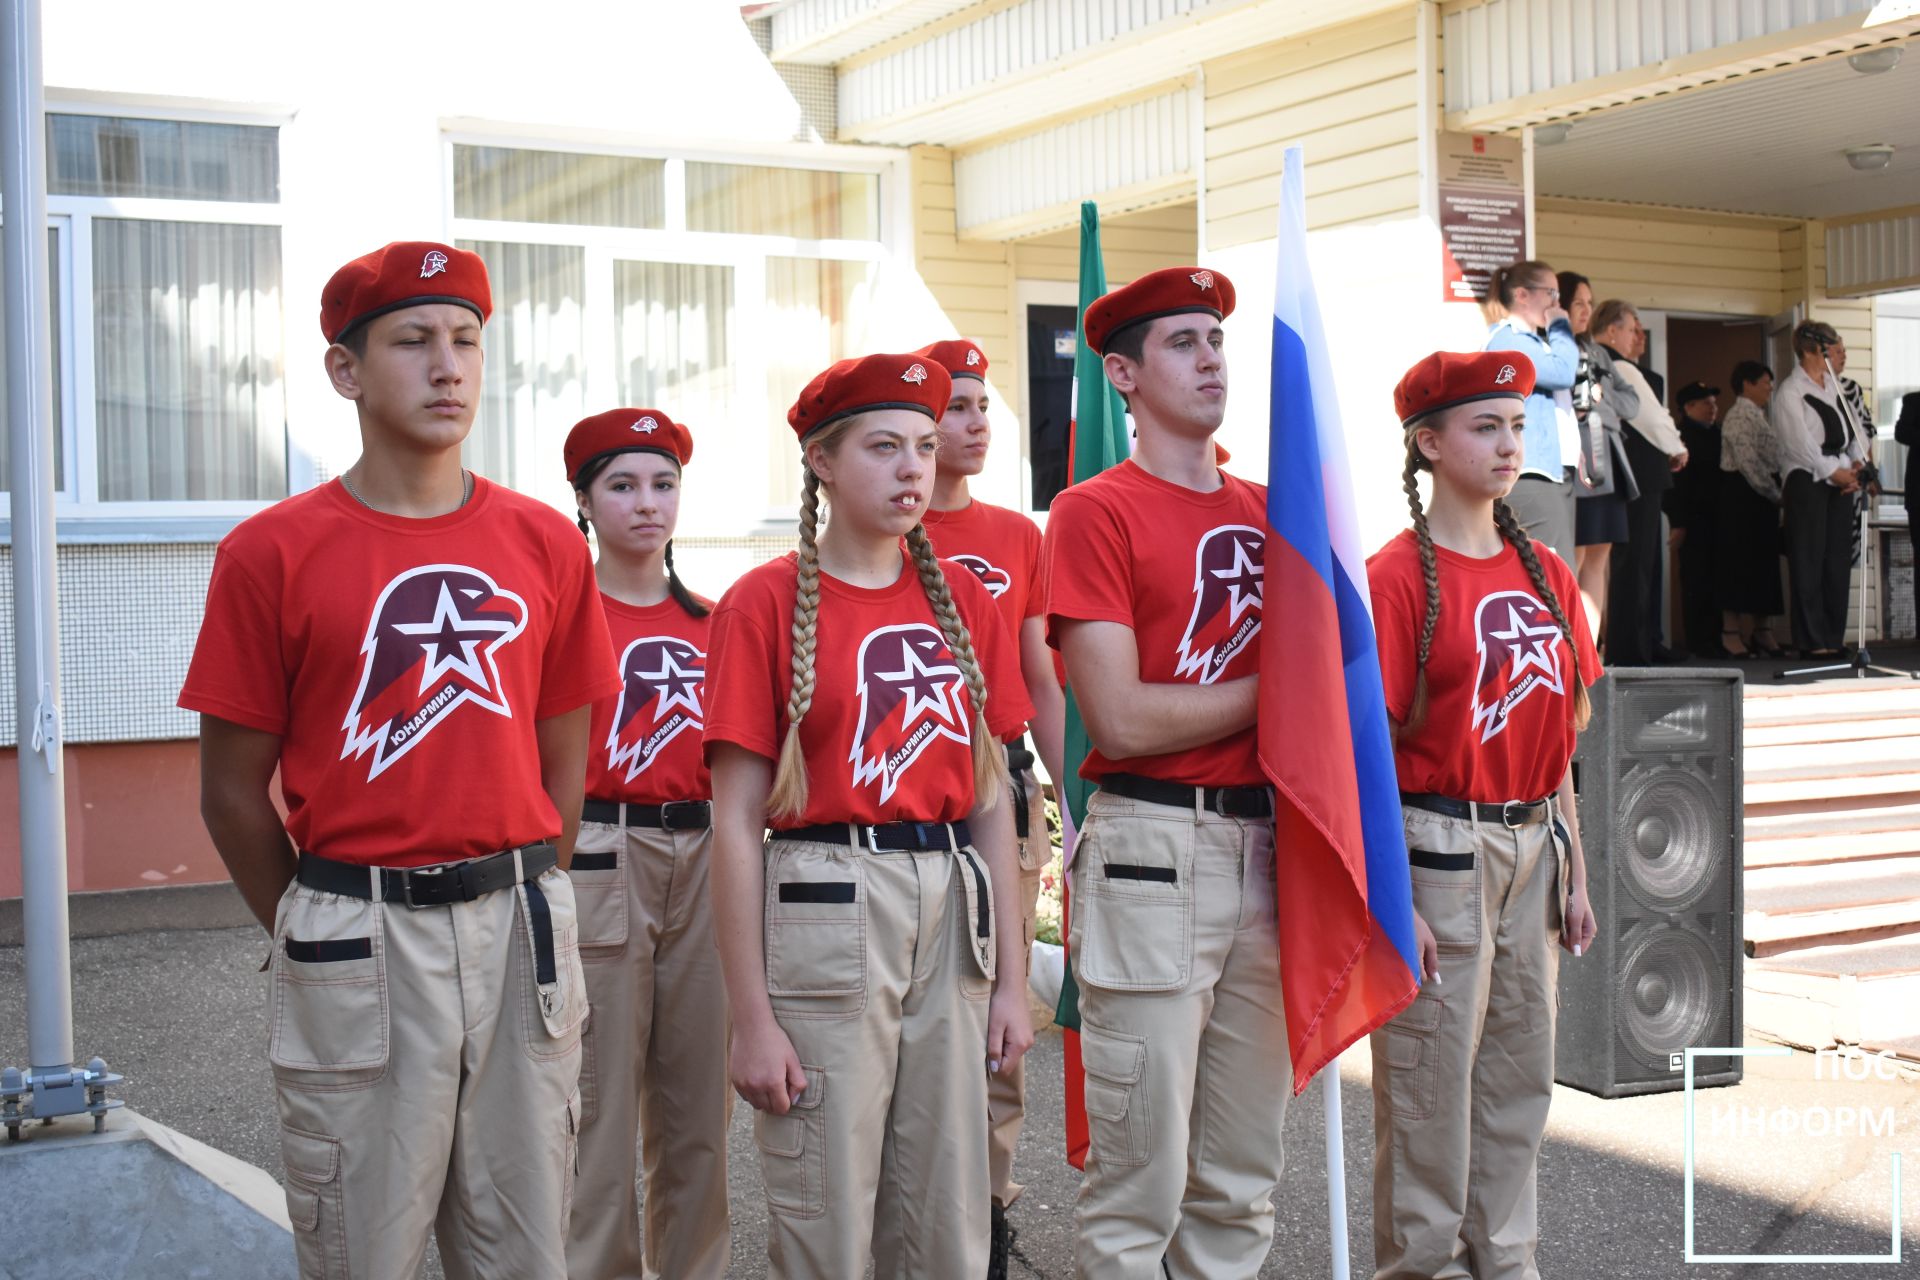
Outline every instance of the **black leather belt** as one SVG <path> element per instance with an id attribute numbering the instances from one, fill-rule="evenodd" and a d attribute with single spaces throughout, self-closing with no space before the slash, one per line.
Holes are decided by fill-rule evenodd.
<path id="1" fill-rule="evenodd" d="M 1122 773 L 1100 777 L 1097 785 L 1100 790 L 1124 797 L 1192 810 L 1197 804 L 1204 809 L 1226 817 L 1249 819 L 1271 818 L 1274 813 L 1272 792 L 1264 786 L 1200 787 Z"/>
<path id="2" fill-rule="evenodd" d="M 1451 817 L 1472 819 L 1514 828 L 1548 822 L 1552 812 L 1550 800 L 1544 799 L 1536 801 L 1480 802 L 1460 800 L 1438 795 L 1401 793 L 1402 804 Z"/>
<path id="3" fill-rule="evenodd" d="M 929 822 L 896 822 L 871 826 L 852 824 L 821 824 L 771 831 L 773 839 L 823 842 L 867 849 L 875 853 L 907 852 L 957 849 L 971 844 L 969 823 L 964 819 L 951 823 Z"/>
<path id="4" fill-rule="evenodd" d="M 711 826 L 711 803 L 704 800 L 667 802 L 663 804 L 622 803 L 588 798 L 583 804 L 581 820 L 596 823 L 671 830 L 704 829 Z"/>
<path id="5" fill-rule="evenodd" d="M 539 843 L 468 860 L 415 868 L 371 867 L 328 859 L 303 850 L 299 853 L 296 879 L 303 885 L 317 890 L 365 900 L 374 899 L 371 871 L 377 871 L 383 900 L 418 908 L 467 902 L 519 883 L 514 854 L 518 851 L 525 878 L 529 882 L 557 864 L 557 856 L 553 844 Z"/>

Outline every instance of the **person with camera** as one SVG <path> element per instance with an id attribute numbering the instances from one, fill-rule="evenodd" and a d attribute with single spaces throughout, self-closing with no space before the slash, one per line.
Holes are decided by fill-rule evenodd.
<path id="1" fill-rule="evenodd" d="M 1770 415 L 1780 451 L 1791 596 L 1790 617 L 1794 642 L 1804 657 L 1825 659 L 1844 655 L 1856 490 L 1872 478 L 1866 474 L 1866 441 L 1841 402 L 1839 379 L 1828 358 L 1840 337 L 1830 324 L 1807 320 L 1796 329 L 1792 340 L 1797 362 L 1773 393 Z"/>

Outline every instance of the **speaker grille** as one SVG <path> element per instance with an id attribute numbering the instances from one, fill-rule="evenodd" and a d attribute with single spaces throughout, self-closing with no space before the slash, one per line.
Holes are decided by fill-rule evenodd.
<path id="1" fill-rule="evenodd" d="M 1650 1072 L 1666 1073 L 1671 1054 L 1679 1048 L 1713 1043 L 1710 1033 L 1723 1025 L 1727 984 L 1724 961 L 1718 958 L 1709 940 L 1696 933 L 1650 921 L 1622 940 L 1616 992 L 1616 1023 L 1622 1043 L 1629 1048 L 1638 1064 Z"/>
<path id="2" fill-rule="evenodd" d="M 1718 887 L 1730 849 L 1726 805 L 1693 766 L 1662 769 L 1637 768 L 1624 779 L 1616 809 L 1614 853 L 1624 886 L 1645 906 L 1659 911 L 1682 911 L 1691 908 Z"/>

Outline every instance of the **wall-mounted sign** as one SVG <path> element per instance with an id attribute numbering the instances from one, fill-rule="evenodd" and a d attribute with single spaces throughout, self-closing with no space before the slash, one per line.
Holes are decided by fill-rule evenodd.
<path id="1" fill-rule="evenodd" d="M 1445 301 L 1482 301 L 1494 271 L 1525 257 L 1527 219 L 1520 138 L 1506 135 L 1440 133 L 1438 140 L 1438 210 L 1443 249 L 1443 292 Z"/>

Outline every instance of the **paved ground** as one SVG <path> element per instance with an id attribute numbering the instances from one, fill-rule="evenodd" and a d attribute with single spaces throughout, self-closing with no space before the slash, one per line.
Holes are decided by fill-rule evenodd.
<path id="1" fill-rule="evenodd" d="M 1920 1149 L 1920 1081 L 1817 1078 L 1814 1059 L 1804 1055 L 1749 1060 L 1745 1084 L 1698 1094 L 1696 1248 L 1705 1254 L 1882 1254 L 1889 1252 L 1891 1156 Z M 123 1096 L 156 1119 L 277 1173 L 278 1157 L 258 974 L 265 941 L 256 929 L 132 932 L 74 941 L 76 1051 L 84 1057 L 98 1052 L 129 1079 Z M 1687 1265 L 1683 1260 L 1682 1095 L 1674 1093 L 1606 1102 L 1563 1088 L 1557 1093 L 1541 1165 L 1542 1273 L 1551 1280 L 1762 1277 L 1767 1280 L 1860 1274 L 1852 1265 Z M 1060 1037 L 1048 1031 L 1035 1051 L 1032 1112 L 1019 1167 L 1029 1191 L 1014 1211 L 1018 1276 L 1070 1278 L 1071 1205 L 1079 1175 L 1061 1161 Z M 1290 1166 L 1278 1199 L 1278 1242 L 1262 1276 L 1315 1277 L 1329 1275 L 1322 1101 L 1317 1084 L 1294 1106 L 1287 1123 Z M 1354 1274 L 1369 1274 L 1371 1105 L 1364 1052 L 1350 1054 L 1342 1074 Z M 765 1220 L 757 1192 L 757 1168 L 744 1108 L 736 1116 L 734 1186 L 736 1276 L 762 1277 Z M 0 946 L 0 1064 L 24 1059 L 23 961 L 19 948 Z M 1920 1226 L 1920 1176 L 1904 1192 L 1905 1221 Z M 1920 1276 L 1920 1263 L 1906 1262 L 1864 1274 Z M 1849 1136 L 1809 1135 L 1808 1129 L 1849 1128 Z M 1881 1130 L 1862 1137 L 1863 1122 Z"/>

